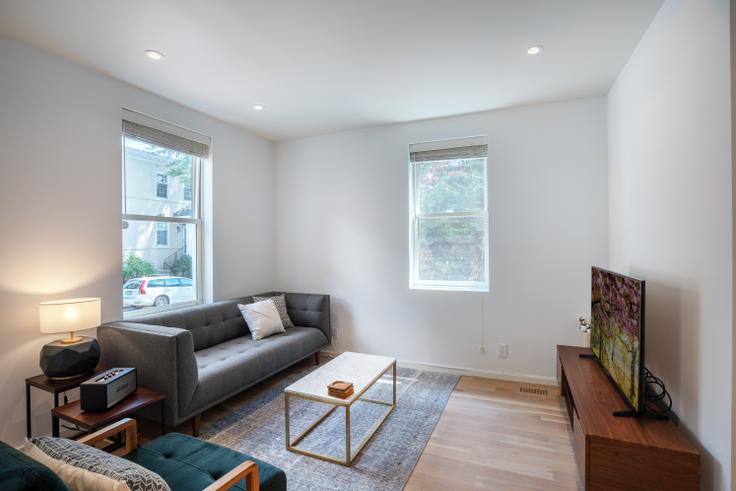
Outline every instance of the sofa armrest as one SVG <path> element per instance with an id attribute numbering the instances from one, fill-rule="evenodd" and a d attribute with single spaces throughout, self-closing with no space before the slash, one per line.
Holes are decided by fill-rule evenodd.
<path id="1" fill-rule="evenodd" d="M 198 373 L 192 335 L 188 330 L 184 329 L 130 322 L 106 323 L 99 327 L 97 335 L 101 348 L 101 364 L 107 367 L 133 367 L 137 368 L 138 384 L 143 387 L 163 393 L 168 397 L 164 402 L 168 425 L 179 424 L 179 409 L 186 406 L 191 401 L 198 382 Z"/>
<path id="2" fill-rule="evenodd" d="M 330 304 L 330 296 L 325 294 L 316 294 L 294 293 L 274 291 L 231 300 L 238 303 L 252 303 L 254 297 L 265 297 L 281 295 L 285 295 L 289 317 L 296 326 L 317 328 L 323 332 L 326 339 L 326 344 L 330 344 L 332 340 Z"/>
<path id="3" fill-rule="evenodd" d="M 323 294 L 313 294 L 278 292 L 274 292 L 274 295 L 284 294 L 286 298 L 289 316 L 295 325 L 300 326 L 317 328 L 323 331 L 328 345 L 332 342 L 332 338 L 330 312 L 330 296 Z"/>
<path id="4" fill-rule="evenodd" d="M 259 476 L 258 467 L 255 462 L 248 460 L 239 465 L 233 469 L 206 488 L 202 491 L 223 491 L 228 489 L 245 479 L 247 491 L 259 491 Z"/>

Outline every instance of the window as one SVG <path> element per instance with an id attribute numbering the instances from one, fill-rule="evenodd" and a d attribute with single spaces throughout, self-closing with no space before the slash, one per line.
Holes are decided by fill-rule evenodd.
<path id="1" fill-rule="evenodd" d="M 168 223 L 156 223 L 156 246 L 168 246 L 169 230 Z"/>
<path id="2" fill-rule="evenodd" d="M 487 139 L 478 137 L 414 144 L 410 146 L 410 287 L 418 289 L 489 291 L 489 251 L 487 197 Z"/>
<path id="3" fill-rule="evenodd" d="M 159 198 L 164 198 L 164 199 L 168 198 L 168 175 L 161 173 L 156 173 L 156 185 L 157 183 L 156 192 L 156 196 Z"/>
<path id="4" fill-rule="evenodd" d="M 200 302 L 202 298 L 202 214 L 200 198 L 202 167 L 209 152 L 209 139 L 201 135 L 124 110 L 122 143 L 123 149 L 123 186 L 122 201 L 123 211 L 122 256 L 123 278 L 122 293 L 125 318 L 134 315 L 140 311 L 178 307 Z"/>

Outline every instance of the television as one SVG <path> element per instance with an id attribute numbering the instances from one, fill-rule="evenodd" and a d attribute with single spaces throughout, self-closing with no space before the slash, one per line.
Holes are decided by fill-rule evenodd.
<path id="1" fill-rule="evenodd" d="M 629 407 L 630 411 L 623 411 L 615 414 L 621 416 L 642 414 L 645 408 L 644 359 L 644 319 L 645 281 L 602 269 L 593 266 L 592 270 L 591 321 L 591 348 L 596 358 Z"/>

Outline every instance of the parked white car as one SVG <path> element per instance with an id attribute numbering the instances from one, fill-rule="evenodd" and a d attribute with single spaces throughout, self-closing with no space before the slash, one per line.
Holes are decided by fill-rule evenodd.
<path id="1" fill-rule="evenodd" d="M 160 307 L 172 304 L 197 300 L 192 279 L 183 277 L 165 276 L 153 276 L 129 279 L 123 286 L 123 306 L 129 308 Z"/>

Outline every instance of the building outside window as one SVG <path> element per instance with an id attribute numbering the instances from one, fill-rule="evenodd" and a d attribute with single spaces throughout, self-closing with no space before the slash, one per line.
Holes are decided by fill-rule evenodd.
<path id="1" fill-rule="evenodd" d="M 487 190 L 487 145 L 485 136 L 414 144 L 410 145 L 410 287 L 416 289 L 489 291 L 489 252 Z"/>
<path id="2" fill-rule="evenodd" d="M 201 170 L 209 151 L 208 144 L 159 130 L 155 119 L 148 126 L 140 124 L 141 116 L 131 112 L 133 121 L 123 120 L 123 235 L 123 279 L 122 292 L 125 317 L 144 311 L 171 306 L 182 306 L 199 302 L 202 298 L 202 251 Z"/>

